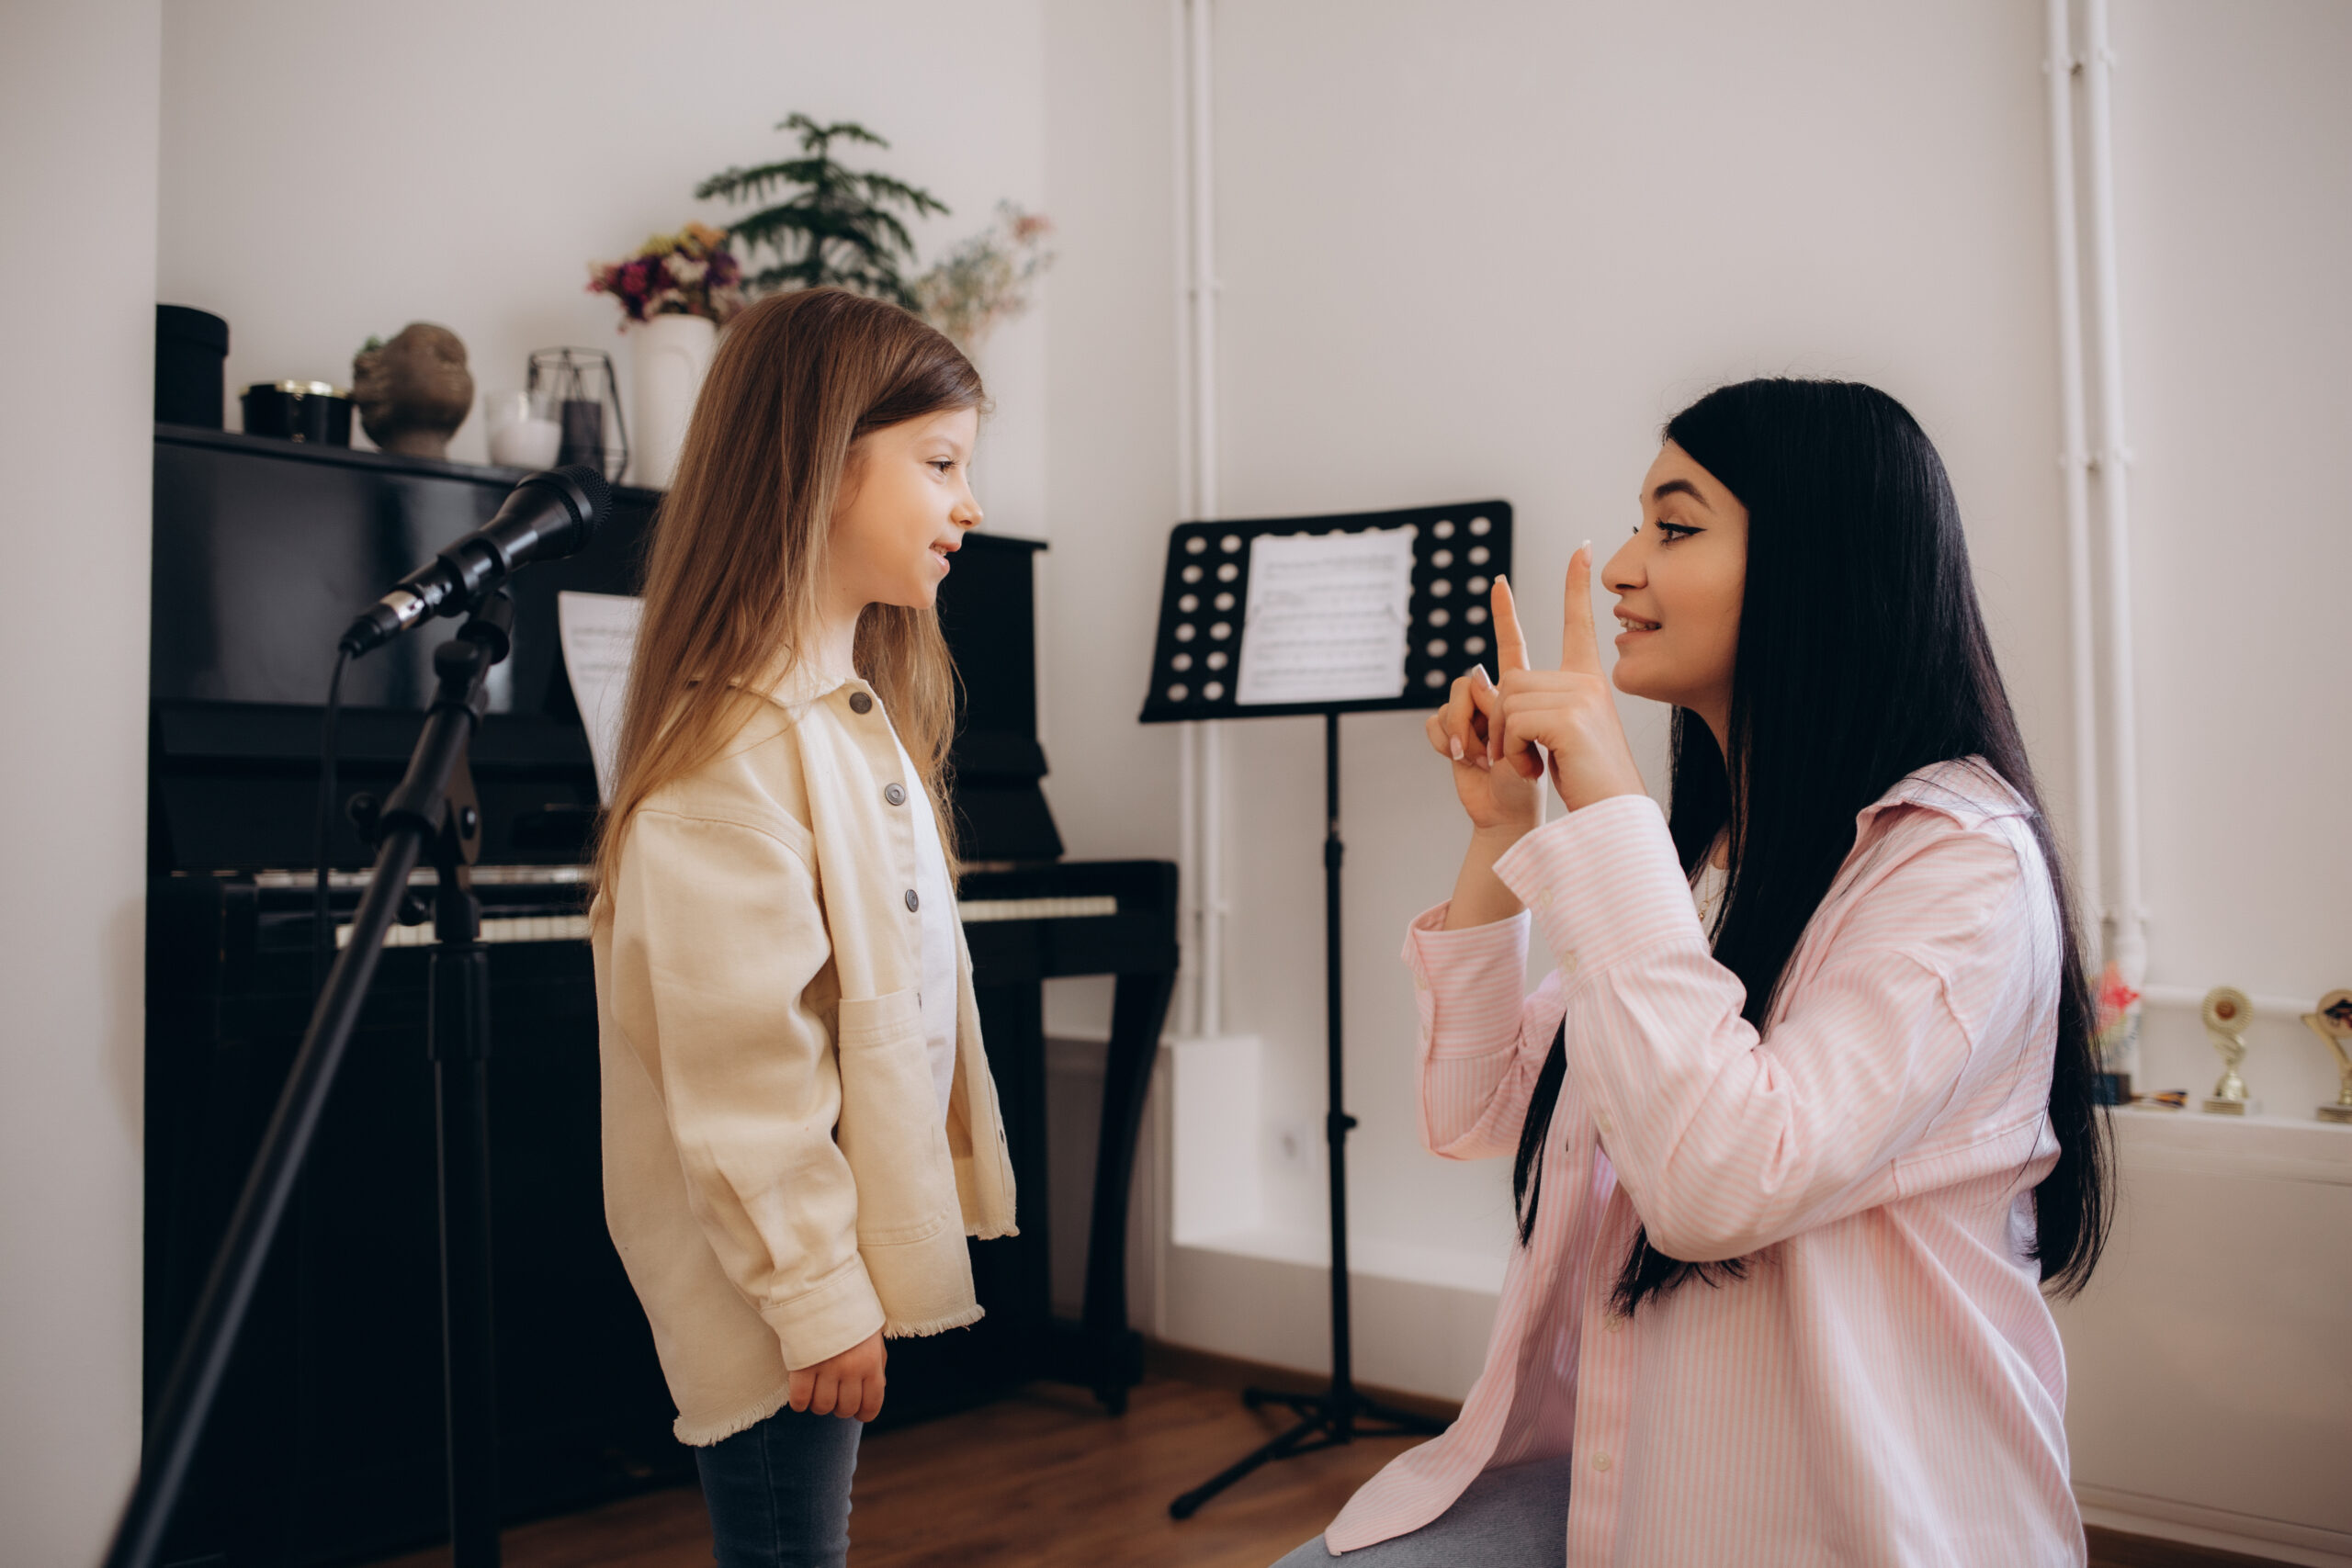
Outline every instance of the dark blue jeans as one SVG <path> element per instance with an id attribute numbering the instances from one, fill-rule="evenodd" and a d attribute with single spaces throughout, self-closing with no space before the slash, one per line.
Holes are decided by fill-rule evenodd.
<path id="1" fill-rule="evenodd" d="M 695 1451 L 712 1526 L 717 1568 L 845 1568 L 851 1486 L 863 1424 L 854 1418 L 797 1413 L 786 1407 L 740 1433 Z"/>

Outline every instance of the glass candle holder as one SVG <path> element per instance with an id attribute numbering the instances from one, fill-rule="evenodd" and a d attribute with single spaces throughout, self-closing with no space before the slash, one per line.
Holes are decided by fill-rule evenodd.
<path id="1" fill-rule="evenodd" d="M 628 465 L 629 447 L 611 356 L 600 351 L 577 348 L 537 350 L 531 355 L 526 392 L 558 426 L 558 447 L 555 461 L 561 466 L 581 463 L 595 467 L 609 480 L 617 481 Z"/>

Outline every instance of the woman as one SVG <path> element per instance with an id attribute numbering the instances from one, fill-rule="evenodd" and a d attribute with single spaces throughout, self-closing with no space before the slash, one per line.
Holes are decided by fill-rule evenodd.
<path id="1" fill-rule="evenodd" d="M 1413 922 L 1405 952 L 1419 987 L 1423 1137 L 1449 1158 L 1515 1154 L 1520 1234 L 1483 1373 L 1452 1429 L 1390 1463 L 1292 1563 L 1361 1552 L 1369 1564 L 2060 1564 L 2084 1562 L 2085 1540 L 2067 1479 L 2062 1347 L 2041 1292 L 2079 1290 L 2101 1249 L 2108 1209 L 2083 955 L 2054 846 L 1979 614 L 1951 486 L 1926 434 L 1894 399 L 1855 384 L 1767 379 L 1720 389 L 1673 419 L 1641 492 L 1642 523 L 1602 571 L 1618 602 L 1618 688 L 1675 706 L 1670 814 L 1644 794 L 1599 660 L 1589 601 L 1590 547 L 1571 558 L 1562 669 L 1530 670 L 1507 585 L 1495 588 L 1499 686 L 1477 671 L 1428 723 L 1474 829 L 1453 899 Z M 1531 999 L 1520 998 L 1531 915 L 1556 965 Z M 1539 790 L 1547 773 L 1568 814 L 1539 829 Z"/>

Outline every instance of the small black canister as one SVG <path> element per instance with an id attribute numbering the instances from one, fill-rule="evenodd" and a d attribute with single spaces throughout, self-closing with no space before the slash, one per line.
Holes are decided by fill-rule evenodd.
<path id="1" fill-rule="evenodd" d="M 216 315 L 188 307 L 158 304 L 154 372 L 154 417 L 157 422 L 219 429 L 223 428 L 225 361 L 229 347 L 229 323 Z"/>
<path id="2" fill-rule="evenodd" d="M 271 383 L 256 383 L 247 389 L 242 398 L 245 433 L 319 445 L 349 446 L 353 407 L 349 394 L 327 383 L 288 380 Z"/>

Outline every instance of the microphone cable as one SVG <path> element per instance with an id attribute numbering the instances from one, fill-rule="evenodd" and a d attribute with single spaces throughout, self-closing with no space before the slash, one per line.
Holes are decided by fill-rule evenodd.
<path id="1" fill-rule="evenodd" d="M 335 945 L 330 898 L 330 844 L 338 762 L 337 733 L 343 675 L 352 655 L 347 649 L 339 649 L 328 688 L 322 729 L 320 785 L 317 801 L 314 844 L 313 937 L 311 951 L 311 985 L 314 1008 L 334 958 Z"/>

